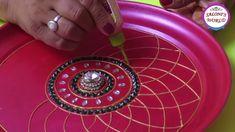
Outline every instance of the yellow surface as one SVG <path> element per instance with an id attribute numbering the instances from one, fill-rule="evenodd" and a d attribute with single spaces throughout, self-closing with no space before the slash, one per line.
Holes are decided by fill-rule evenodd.
<path id="1" fill-rule="evenodd" d="M 207 131 L 210 132 L 234 132 L 235 130 L 235 92 L 234 87 L 235 89 L 235 83 L 233 83 L 231 94 L 227 103 L 223 111 L 215 122 L 209 127 Z M 219 41 L 226 51 L 230 60 L 232 66 L 233 74 L 234 77 L 235 73 L 235 35 L 234 37 L 235 31 L 235 6 L 231 11 L 232 15 L 231 13 L 232 18 L 230 24 L 224 29 L 214 34 L 218 41 Z M 129 1 L 133 1 L 144 2 L 149 4 L 158 5 L 159 7 L 159 0 L 131 0 Z M 2 23 L 0 20 L 0 24 Z"/>
<path id="2" fill-rule="evenodd" d="M 2 23 L 4 22 L 0 20 L 0 25 L 4 24 Z"/>
<path id="3" fill-rule="evenodd" d="M 135 1 L 149 4 L 154 5 L 160 6 L 160 4 L 159 0 L 128 0 L 131 1 Z"/>

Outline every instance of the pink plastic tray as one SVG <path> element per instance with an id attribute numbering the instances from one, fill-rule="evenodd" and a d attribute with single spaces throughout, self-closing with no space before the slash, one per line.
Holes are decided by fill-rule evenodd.
<path id="1" fill-rule="evenodd" d="M 126 51 L 130 61 L 130 65 L 125 64 L 119 50 L 111 47 L 107 38 L 96 31 L 89 34 L 81 44 L 80 48 L 74 52 L 64 52 L 56 50 L 47 46 L 41 42 L 34 39 L 15 26 L 10 24 L 7 25 L 0 30 L 0 123 L 5 131 L 14 132 L 18 131 L 39 132 L 45 131 L 50 132 L 57 132 L 64 131 L 68 132 L 81 131 L 183 131 L 202 131 L 215 119 L 222 109 L 229 95 L 231 78 L 230 66 L 226 56 L 223 50 L 212 36 L 189 20 L 175 14 L 156 7 L 142 4 L 126 2 L 120 2 L 121 11 L 125 22 L 123 26 L 123 31 L 127 39 L 125 46 Z M 107 78 L 105 84 L 100 90 L 91 92 L 80 89 L 79 80 L 82 75 L 88 71 L 97 71 Z"/>

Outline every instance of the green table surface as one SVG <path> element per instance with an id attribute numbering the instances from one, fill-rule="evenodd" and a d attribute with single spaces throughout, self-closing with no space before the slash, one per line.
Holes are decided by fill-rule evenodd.
<path id="1" fill-rule="evenodd" d="M 235 81 L 233 81 L 232 87 L 231 94 L 228 101 L 225 106 L 224 110 L 223 111 L 219 116 L 215 122 L 213 122 L 207 130 L 209 132 L 234 132 L 235 130 L 235 123 L 234 125 L 235 119 Z M 231 10 L 231 15 L 232 17 L 229 25 L 225 27 L 226 28 L 215 33 L 214 34 L 215 37 L 221 45 L 225 50 L 229 58 L 231 64 L 233 75 L 234 77 L 235 73 L 235 35 L 234 37 L 235 31 L 235 8 L 234 6 Z M 160 6 L 159 0 L 129 0 L 131 1 L 135 1 L 142 2 L 158 6 Z M 0 25 L 3 24 L 2 20 L 1 22 L 0 20 Z"/>

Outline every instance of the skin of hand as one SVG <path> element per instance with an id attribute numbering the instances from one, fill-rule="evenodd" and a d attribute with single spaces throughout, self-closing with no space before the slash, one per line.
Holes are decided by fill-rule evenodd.
<path id="1" fill-rule="evenodd" d="M 208 29 L 208 28 L 204 22 L 202 16 L 203 11 L 205 10 L 210 3 L 214 2 L 218 2 L 224 4 L 225 4 L 226 0 L 160 0 L 162 6 L 167 9 L 174 12 L 181 14 L 191 19 L 201 26 L 206 29 Z M 231 1 L 230 3 L 232 3 Z"/>
<path id="2" fill-rule="evenodd" d="M 12 23 L 19 25 L 23 30 L 31 35 L 35 38 L 42 41 L 52 47 L 63 50 L 73 50 L 77 48 L 84 35 L 92 30 L 97 27 L 106 35 L 112 34 L 115 29 L 113 20 L 109 13 L 110 9 L 107 8 L 107 4 L 105 0 L 0 0 L 0 17 Z M 52 20 L 58 15 L 62 16 L 58 22 L 58 30 L 54 32 L 48 29 L 47 25 L 48 21 Z"/>

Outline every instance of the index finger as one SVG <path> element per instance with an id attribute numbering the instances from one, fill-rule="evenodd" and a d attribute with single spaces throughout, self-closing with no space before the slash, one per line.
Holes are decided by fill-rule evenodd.
<path id="1" fill-rule="evenodd" d="M 110 14 L 109 10 L 106 9 L 103 5 L 102 1 L 100 0 L 80 0 L 80 1 L 83 6 L 87 8 L 94 20 L 96 24 L 100 31 L 106 35 L 110 35 L 114 33 L 115 29 L 115 24 L 113 19 L 111 15 Z"/>

